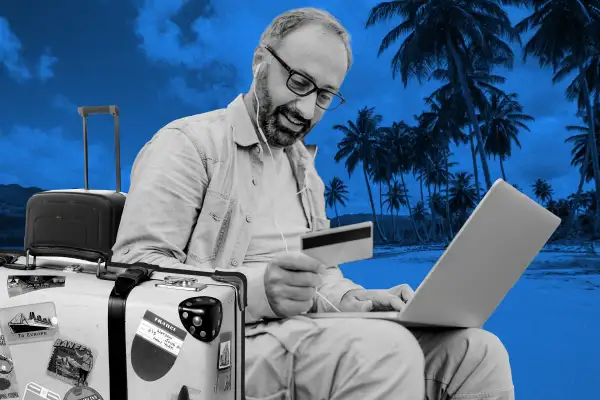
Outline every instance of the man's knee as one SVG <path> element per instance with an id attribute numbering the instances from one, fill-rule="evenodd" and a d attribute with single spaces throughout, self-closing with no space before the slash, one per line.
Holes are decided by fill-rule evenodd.
<path id="1" fill-rule="evenodd" d="M 403 326 L 389 321 L 348 319 L 326 324 L 324 332 L 331 349 L 329 356 L 336 365 L 337 372 L 331 392 L 334 399 L 355 398 L 368 398 L 369 392 L 376 398 L 390 398 L 405 399 L 422 398 L 424 393 L 424 356 L 422 350 L 414 336 Z"/>
<path id="2" fill-rule="evenodd" d="M 499 338 L 494 334 L 482 329 L 475 329 L 473 328 L 454 331 L 448 337 L 445 349 L 450 358 L 459 357 L 467 365 L 477 366 L 479 376 L 493 376 L 495 379 L 506 380 L 505 385 L 513 384 L 508 352 Z"/>
<path id="3" fill-rule="evenodd" d="M 383 320 L 368 320 L 351 319 L 340 322 L 326 329 L 337 331 L 332 335 L 338 343 L 339 348 L 350 353 L 356 359 L 360 359 L 376 368 L 388 368 L 393 365 L 397 369 L 403 370 L 407 373 L 414 373 L 422 375 L 424 370 L 424 356 L 421 347 L 409 330 L 399 324 Z"/>
<path id="4" fill-rule="evenodd" d="M 466 348 L 466 352 L 484 360 L 489 363 L 492 363 L 504 367 L 509 365 L 509 358 L 507 350 L 499 338 L 491 332 L 481 329 L 465 329 L 460 333 L 461 338 L 459 340 L 463 341 Z"/>

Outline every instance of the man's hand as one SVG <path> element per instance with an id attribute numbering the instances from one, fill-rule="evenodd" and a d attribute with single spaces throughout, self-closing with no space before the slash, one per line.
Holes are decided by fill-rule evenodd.
<path id="1" fill-rule="evenodd" d="M 274 312 L 280 317 L 289 317 L 306 312 L 312 307 L 317 288 L 321 285 L 322 279 L 319 273 L 325 271 L 325 266 L 316 260 L 300 252 L 285 252 L 275 256 L 267 266 L 264 279 L 267 298 Z"/>
<path id="2" fill-rule="evenodd" d="M 414 292 L 408 284 L 402 284 L 387 290 L 371 290 L 355 289 L 348 292 L 343 296 L 340 305 L 340 311 L 347 312 L 391 311 L 402 311 L 406 305 L 406 303 L 412 299 Z"/>

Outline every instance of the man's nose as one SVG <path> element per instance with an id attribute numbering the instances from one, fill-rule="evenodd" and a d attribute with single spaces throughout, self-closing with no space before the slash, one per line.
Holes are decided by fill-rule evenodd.
<path id="1" fill-rule="evenodd" d="M 317 93 L 315 92 L 307 96 L 302 97 L 298 97 L 296 104 L 296 109 L 301 113 L 302 117 L 306 120 L 310 120 L 314 117 L 316 105 Z"/>

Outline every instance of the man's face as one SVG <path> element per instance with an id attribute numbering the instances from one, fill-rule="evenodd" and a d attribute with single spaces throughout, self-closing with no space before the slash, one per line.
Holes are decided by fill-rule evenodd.
<path id="1" fill-rule="evenodd" d="M 318 93 L 316 91 L 305 97 L 301 97 L 290 91 L 286 85 L 289 75 L 288 71 L 264 49 L 265 59 L 271 61 L 262 65 L 254 83 L 254 87 L 260 104 L 259 108 L 253 95 L 253 103 L 255 110 L 259 109 L 258 122 L 271 146 L 286 147 L 305 137 L 321 119 L 325 110 L 316 105 Z M 347 52 L 341 39 L 333 32 L 319 24 L 306 24 L 287 35 L 278 47 L 274 49 L 277 55 L 291 68 L 312 79 L 318 86 L 336 93 L 344 80 L 347 70 Z"/>

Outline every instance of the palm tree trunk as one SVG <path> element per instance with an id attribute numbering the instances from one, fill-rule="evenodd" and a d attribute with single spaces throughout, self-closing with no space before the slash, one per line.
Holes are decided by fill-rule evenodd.
<path id="1" fill-rule="evenodd" d="M 600 219 L 600 170 L 598 157 L 598 153 L 596 145 L 595 128 L 595 120 L 594 107 L 591 102 L 591 98 L 588 83 L 585 74 L 583 63 L 579 62 L 579 75 L 580 83 L 583 89 L 586 109 L 588 116 L 589 136 L 589 140 L 591 147 L 592 164 L 594 173 L 596 205 L 597 204 L 593 227 L 593 236 L 596 236 L 598 232 L 598 226 Z"/>
<path id="2" fill-rule="evenodd" d="M 394 208 L 392 207 L 390 207 L 390 214 L 392 221 L 391 220 L 392 237 L 392 241 L 396 242 L 396 238 L 395 221 Z"/>
<path id="3" fill-rule="evenodd" d="M 421 200 L 423 204 L 425 204 L 424 199 L 423 182 L 423 178 L 422 178 L 418 181 L 420 181 L 420 190 Z"/>
<path id="4" fill-rule="evenodd" d="M 504 181 L 507 181 L 505 172 L 503 162 L 504 157 L 502 155 L 500 158 L 500 165 L 502 176 Z"/>
<path id="5" fill-rule="evenodd" d="M 568 235 L 573 228 L 574 223 L 576 214 L 579 204 L 581 195 L 585 181 L 585 177 L 589 160 L 591 149 L 591 143 L 588 143 L 587 150 L 585 154 L 584 161 L 580 170 L 580 179 L 577 191 L 574 198 L 573 203 L 569 209 L 569 214 L 564 229 L 563 234 Z"/>
<path id="6" fill-rule="evenodd" d="M 446 42 L 456 66 L 457 71 L 462 91 L 467 107 L 467 112 L 471 121 L 476 137 L 483 170 L 486 183 L 488 190 L 492 187 L 492 183 L 484 147 L 483 140 L 477 119 L 471 94 L 466 79 L 464 67 L 455 47 L 451 40 L 448 31 L 446 34 Z"/>
<path id="7" fill-rule="evenodd" d="M 413 216 L 412 209 L 406 187 L 404 176 L 402 172 L 401 171 L 400 175 L 402 183 L 404 189 L 406 202 L 409 213 L 410 219 L 419 242 L 423 242 L 423 240 L 420 235 Z"/>
<path id="8" fill-rule="evenodd" d="M 445 203 L 447 217 L 448 229 L 448 239 L 451 240 L 454 235 L 452 227 L 452 220 L 450 212 L 449 199 L 449 185 L 450 181 L 449 170 L 449 156 L 447 153 L 445 158 L 446 180 L 446 184 Z"/>
<path id="9" fill-rule="evenodd" d="M 379 223 L 377 218 L 375 206 L 373 199 L 372 191 L 368 177 L 366 166 L 363 161 L 363 172 L 365 180 L 367 187 L 369 198 L 372 210 L 372 213 L 374 221 L 373 221 L 375 228 L 378 232 L 382 241 L 386 243 L 387 239 L 382 231 Z"/>
<path id="10" fill-rule="evenodd" d="M 476 153 L 473 141 L 473 132 L 470 133 L 469 138 L 473 164 L 474 176 L 476 186 L 477 194 L 477 200 L 479 203 L 481 192 L 480 184 L 479 182 L 478 169 L 477 162 Z"/>
<path id="11" fill-rule="evenodd" d="M 380 214 L 383 218 L 383 207 L 382 190 L 382 184 L 380 180 L 379 185 L 379 196 L 380 210 Z"/>
<path id="12" fill-rule="evenodd" d="M 429 231 L 429 237 L 434 239 L 435 241 L 435 233 L 434 228 L 436 223 L 435 212 L 433 202 L 430 183 L 426 184 L 429 197 L 429 206 L 431 214 L 430 222 L 431 224 Z"/>
<path id="13" fill-rule="evenodd" d="M 334 202 L 334 209 L 336 217 L 337 224 L 338 228 L 340 225 L 340 221 L 337 208 L 337 202 Z"/>

